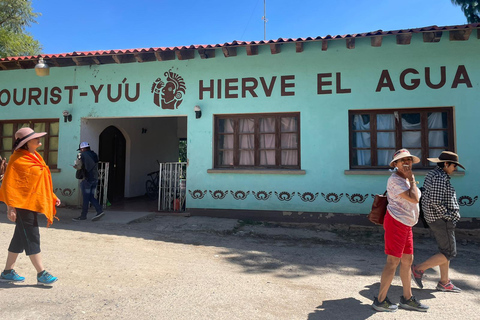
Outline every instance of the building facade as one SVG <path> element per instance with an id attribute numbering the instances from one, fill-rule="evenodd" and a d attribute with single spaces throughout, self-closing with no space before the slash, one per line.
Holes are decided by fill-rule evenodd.
<path id="1" fill-rule="evenodd" d="M 145 195 L 147 174 L 158 169 L 158 163 L 179 161 L 179 141 L 187 142 L 186 209 L 190 214 L 311 222 L 323 220 L 361 223 L 370 209 L 374 194 L 384 192 L 389 173 L 388 164 L 395 150 L 405 147 L 423 160 L 414 169 L 421 186 L 425 175 L 433 166 L 426 157 L 436 157 L 444 150 L 456 151 L 467 170 L 456 172 L 452 178 L 463 216 L 475 224 L 480 220 L 480 172 L 475 170 L 475 162 L 480 156 L 476 143 L 480 132 L 475 120 L 480 117 L 480 23 L 460 26 L 436 27 L 324 37 L 229 43 L 203 46 L 102 51 L 41 55 L 50 68 L 50 76 L 38 77 L 33 70 L 39 57 L 17 57 L 0 59 L 1 156 L 8 156 L 12 153 L 13 135 L 17 128 L 28 125 L 38 131 L 48 131 L 42 153 L 51 169 L 57 194 L 66 204 L 79 204 L 79 191 L 72 166 L 80 141 L 88 141 L 104 162 L 110 162 L 109 201 Z"/>

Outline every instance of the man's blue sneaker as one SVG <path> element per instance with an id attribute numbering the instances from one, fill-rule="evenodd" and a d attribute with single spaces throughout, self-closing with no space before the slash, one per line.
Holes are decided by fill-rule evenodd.
<path id="1" fill-rule="evenodd" d="M 37 277 L 37 285 L 52 286 L 54 282 L 55 282 L 59 279 L 58 278 L 53 276 L 47 272 L 45 270 L 42 275 L 39 277 Z"/>
<path id="2" fill-rule="evenodd" d="M 0 276 L 0 281 L 5 282 L 24 282 L 25 278 L 25 277 L 20 276 L 14 271 L 16 270 L 11 270 L 11 272 L 6 274 L 3 271 Z"/>

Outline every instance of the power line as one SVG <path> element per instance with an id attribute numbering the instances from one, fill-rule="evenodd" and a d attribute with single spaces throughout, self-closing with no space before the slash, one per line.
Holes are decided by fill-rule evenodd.
<path id="1" fill-rule="evenodd" d="M 251 19 L 257 7 L 258 3 L 261 0 L 257 0 L 253 9 L 249 18 L 246 26 L 243 33 L 242 34 L 240 38 L 240 40 L 244 40 L 243 37 L 247 29 L 249 24 L 250 24 Z"/>

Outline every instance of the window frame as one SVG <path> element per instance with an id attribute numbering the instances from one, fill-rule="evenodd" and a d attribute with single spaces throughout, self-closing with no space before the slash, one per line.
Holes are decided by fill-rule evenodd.
<path id="1" fill-rule="evenodd" d="M 28 123 L 30 128 L 34 129 L 35 124 L 45 124 L 45 132 L 47 132 L 47 135 L 41 138 L 43 150 L 41 150 L 42 156 L 45 162 L 49 167 L 51 169 L 57 169 L 58 165 L 58 149 L 51 149 L 50 144 L 50 139 L 55 137 L 59 138 L 60 131 L 57 136 L 50 133 L 50 127 L 52 123 L 56 123 L 60 124 L 58 118 L 54 118 L 50 119 L 28 119 L 6 120 L 0 120 L 0 154 L 4 155 L 6 151 L 7 152 L 12 154 L 14 152 L 13 145 L 15 141 L 15 133 L 20 129 L 19 125 Z M 12 136 L 8 135 L 3 135 L 3 126 L 6 124 L 13 124 Z M 51 159 L 49 159 L 51 152 L 57 152 L 57 164 L 51 164 L 49 163 Z M 3 146 L 3 138 L 12 138 L 12 146 Z"/>
<path id="2" fill-rule="evenodd" d="M 392 109 L 372 109 L 348 110 L 349 150 L 350 169 L 380 169 L 389 168 L 388 165 L 381 166 L 377 164 L 378 159 L 377 154 L 378 150 L 391 148 L 377 148 L 377 132 L 392 132 L 389 130 L 377 130 L 376 123 L 378 114 L 393 114 L 398 113 L 398 118 L 395 116 L 395 127 L 393 131 L 395 132 L 395 150 L 403 148 L 402 143 L 402 132 L 417 131 L 419 130 L 402 130 L 402 126 L 398 124 L 403 114 L 420 113 L 421 133 L 421 147 L 416 149 L 421 149 L 421 162 L 415 165 L 416 168 L 423 169 L 431 169 L 433 165 L 427 161 L 429 149 L 455 150 L 454 121 L 454 112 L 453 107 L 435 107 L 431 108 L 414 108 Z M 428 113 L 433 113 L 436 112 L 447 112 L 447 128 L 442 130 L 447 131 L 448 139 L 448 145 L 445 147 L 429 147 L 428 142 L 428 132 L 433 130 L 428 130 Z M 371 123 L 369 130 L 353 130 L 353 115 L 364 115 L 369 114 Z M 354 148 L 354 132 L 370 132 L 370 148 Z M 366 150 L 370 149 L 371 165 L 353 165 L 354 161 L 354 153 L 359 150 Z"/>
<path id="3" fill-rule="evenodd" d="M 301 170 L 300 119 L 300 112 L 291 112 L 289 113 L 265 113 L 243 114 L 226 114 L 214 115 L 214 146 L 213 165 L 215 169 L 251 169 L 255 170 L 268 169 L 286 169 Z M 259 123 L 261 118 L 275 118 L 275 165 L 260 165 L 260 127 Z M 239 162 L 241 149 L 240 148 L 239 138 L 241 135 L 238 124 L 240 119 L 254 119 L 254 165 L 240 165 Z M 221 135 L 219 125 L 221 119 L 234 119 L 234 128 L 233 133 L 234 138 L 233 155 L 234 165 L 224 165 L 220 164 L 220 150 L 219 141 Z M 282 133 L 295 133 L 297 138 L 296 142 L 297 148 L 281 148 L 281 119 L 286 117 L 296 117 L 296 131 Z M 281 165 L 281 156 L 282 150 L 297 150 L 297 165 Z"/>

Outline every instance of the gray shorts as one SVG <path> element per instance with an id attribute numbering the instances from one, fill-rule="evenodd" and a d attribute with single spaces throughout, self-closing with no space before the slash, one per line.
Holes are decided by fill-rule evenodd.
<path id="1" fill-rule="evenodd" d="M 434 235 L 438 245 L 439 251 L 449 260 L 455 257 L 457 253 L 456 247 L 455 232 L 455 226 L 452 221 L 442 220 L 444 219 L 438 219 L 433 222 L 428 224 Z"/>

